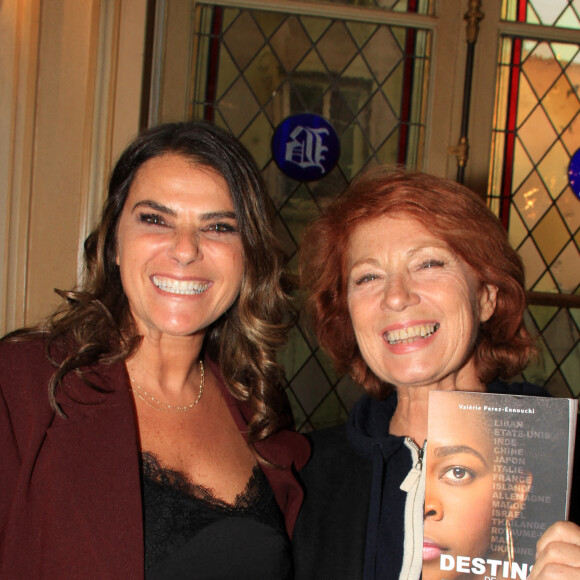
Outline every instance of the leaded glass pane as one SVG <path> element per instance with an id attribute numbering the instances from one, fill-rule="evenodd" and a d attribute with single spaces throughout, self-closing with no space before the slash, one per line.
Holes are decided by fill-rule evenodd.
<path id="1" fill-rule="evenodd" d="M 362 6 L 370 8 L 378 8 L 387 11 L 406 13 L 407 12 L 415 12 L 419 14 L 430 14 L 433 7 L 433 0 L 305 0 L 314 3 L 321 3 Z"/>
<path id="2" fill-rule="evenodd" d="M 510 241 L 520 254 L 526 268 L 527 288 L 535 292 L 580 295 L 580 202 L 569 186 L 567 173 L 571 155 L 580 148 L 580 69 L 579 46 L 575 44 L 534 40 L 521 37 L 503 37 L 499 53 L 489 195 L 489 206 L 499 215 L 508 230 Z M 530 306 L 528 320 L 531 327 L 536 330 L 543 348 L 542 359 L 525 370 L 524 378 L 544 385 L 557 395 L 579 395 L 580 339 L 576 309 L 537 305 Z M 517 22 L 534 23 L 549 26 L 578 28 L 578 3 L 565 0 L 523 0 L 503 3 L 503 18 Z"/>
<path id="3" fill-rule="evenodd" d="M 197 3 L 196 32 L 196 75 L 193 81 L 191 117 L 211 119 L 240 138 L 253 154 L 261 168 L 277 212 L 279 238 L 289 257 L 288 267 L 295 272 L 299 240 L 306 225 L 361 170 L 373 165 L 401 163 L 415 168 L 422 158 L 431 39 L 431 34 L 425 30 L 378 24 L 370 16 L 368 22 L 246 9 Z M 299 323 L 290 337 L 290 344 L 281 361 L 286 368 L 290 396 L 298 427 L 306 429 L 323 426 L 343 419 L 352 401 L 361 394 L 347 378 L 335 376 L 327 359 L 317 346 L 309 343 Z M 285 117 L 297 113 L 317 113 L 329 119 L 340 138 L 341 152 L 338 164 L 331 173 L 319 181 L 300 183 L 284 176 L 271 158 L 270 145 L 275 128 Z M 414 0 L 369 0 L 355 5 L 428 14 L 430 3 Z"/>
<path id="4" fill-rule="evenodd" d="M 528 0 L 522 10 L 522 0 L 503 0 L 502 5 L 502 19 L 515 22 L 525 22 L 529 24 L 533 24 L 576 29 L 580 28 L 580 7 L 577 0 Z"/>

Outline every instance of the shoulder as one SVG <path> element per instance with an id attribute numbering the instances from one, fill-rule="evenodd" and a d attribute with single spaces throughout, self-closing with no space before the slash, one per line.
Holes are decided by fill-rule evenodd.
<path id="1" fill-rule="evenodd" d="M 546 397 L 552 396 L 545 389 L 537 385 L 527 382 L 519 382 L 507 383 L 500 380 L 496 380 L 487 385 L 487 391 L 488 393 L 533 396 Z"/>
<path id="2" fill-rule="evenodd" d="M 30 340 L 6 341 L 0 342 L 0 365 L 2 372 L 0 379 L 0 387 L 4 393 L 11 393 L 15 396 L 19 395 L 26 396 L 29 390 L 40 382 L 46 382 L 55 371 L 55 367 L 48 359 L 45 353 L 45 347 L 42 339 L 35 338 Z"/>
<path id="3" fill-rule="evenodd" d="M 346 423 L 341 423 L 343 424 L 323 429 L 312 431 L 306 434 L 307 438 L 311 441 L 313 447 L 319 448 L 322 451 L 329 451 L 337 447 L 347 444 L 346 435 Z"/>
<path id="4" fill-rule="evenodd" d="M 296 580 L 307 580 L 314 578 L 321 580 L 349 580 L 362 579 L 363 560 L 372 473 L 372 463 L 354 453 L 348 442 L 345 425 L 308 433 L 312 448 L 311 460 L 298 474 L 304 489 L 305 497 L 296 525 L 293 538 Z"/>
<path id="5" fill-rule="evenodd" d="M 346 424 L 340 424 L 340 425 L 311 432 L 306 435 L 311 445 L 311 459 L 305 468 L 311 468 L 316 464 L 324 463 L 341 464 L 339 465 L 347 464 L 359 457 L 353 450 L 347 438 Z"/>
<path id="6" fill-rule="evenodd" d="M 311 457 L 307 464 L 299 473 L 299 477 L 305 489 L 306 502 L 315 501 L 333 502 L 333 497 L 345 499 L 352 493 L 359 494 L 364 485 L 371 481 L 372 467 L 371 462 L 357 454 L 352 448 L 347 438 L 346 424 L 307 434 L 311 447 Z"/>
<path id="7" fill-rule="evenodd" d="M 16 340 L 4 339 L 0 341 L 0 359 L 4 365 L 13 366 L 19 366 L 26 365 L 32 361 L 38 361 L 46 357 L 45 352 L 45 344 L 41 337 L 27 339 L 25 338 Z"/>
<path id="8" fill-rule="evenodd" d="M 48 389 L 50 380 L 58 367 L 47 357 L 45 341 L 41 337 L 14 341 L 0 341 L 0 386 L 1 412 L 10 418 L 15 429 L 19 424 L 25 431 L 32 424 L 38 426 L 49 424 L 56 413 L 50 402 Z M 75 409 L 104 401 L 108 393 L 120 391 L 125 382 L 125 372 L 123 363 L 115 363 L 110 365 L 97 364 L 88 368 L 83 368 L 82 377 L 75 372 L 68 373 L 56 393 L 56 401 L 68 416 Z M 58 350 L 57 357 L 65 354 L 63 350 Z M 95 388 L 88 387 L 89 383 L 99 386 Z"/>

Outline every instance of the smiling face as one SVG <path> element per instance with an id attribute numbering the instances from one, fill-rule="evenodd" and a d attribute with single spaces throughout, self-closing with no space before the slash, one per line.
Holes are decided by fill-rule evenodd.
<path id="1" fill-rule="evenodd" d="M 473 270 L 453 252 L 444 241 L 431 235 L 425 226 L 412 217 L 402 215 L 395 217 L 383 216 L 359 225 L 350 236 L 347 253 L 348 306 L 359 349 L 367 364 L 380 379 L 397 387 L 422 387 L 443 388 L 454 384 L 459 372 L 473 382 L 476 378 L 472 352 L 480 323 L 490 318 L 495 307 L 496 287 L 481 286 Z"/>
<path id="2" fill-rule="evenodd" d="M 457 401 L 448 405 L 439 400 L 435 413 L 429 415 L 429 438 L 427 448 L 427 461 L 423 557 L 423 580 L 439 580 L 443 575 L 447 578 L 454 578 L 458 573 L 440 571 L 439 562 L 441 554 L 450 555 L 456 562 L 457 556 L 483 557 L 489 549 L 491 537 L 494 456 L 491 433 L 484 423 L 482 415 L 466 416 L 468 412 L 459 410 Z"/>
<path id="3" fill-rule="evenodd" d="M 177 336 L 200 335 L 232 305 L 239 293 L 243 276 L 243 248 L 231 197 L 225 180 L 210 168 L 198 165 L 185 157 L 175 154 L 166 154 L 146 161 L 138 171 L 132 184 L 120 217 L 117 233 L 117 263 L 120 269 L 121 279 L 138 332 L 146 336 L 158 338 L 165 334 Z"/>

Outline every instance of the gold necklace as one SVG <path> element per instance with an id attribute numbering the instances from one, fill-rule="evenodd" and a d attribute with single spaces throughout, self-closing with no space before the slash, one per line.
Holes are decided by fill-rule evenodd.
<path id="1" fill-rule="evenodd" d="M 131 389 L 136 397 L 137 397 L 151 407 L 159 411 L 171 413 L 171 412 L 178 413 L 188 411 L 198 404 L 203 394 L 205 381 L 204 376 L 204 368 L 203 361 L 200 359 L 200 366 L 201 378 L 198 395 L 195 401 L 189 405 L 185 406 L 173 405 L 165 404 L 150 394 L 142 387 L 134 381 L 133 377 L 129 377 L 132 384 Z"/>

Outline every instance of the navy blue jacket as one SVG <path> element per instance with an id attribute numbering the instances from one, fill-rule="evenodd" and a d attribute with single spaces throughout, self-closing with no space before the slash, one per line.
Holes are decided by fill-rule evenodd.
<path id="1" fill-rule="evenodd" d="M 309 434 L 312 447 L 311 459 L 299 476 L 305 490 L 305 498 L 297 521 L 293 540 L 295 557 L 296 580 L 366 580 L 370 578 L 384 580 L 398 579 L 401 572 L 405 531 L 404 512 L 407 494 L 399 488 L 411 470 L 416 456 L 403 437 L 388 435 L 389 424 L 397 404 L 396 393 L 382 401 L 378 401 L 364 395 L 353 408 L 346 424 Z M 488 385 L 488 392 L 541 396 L 547 396 L 546 391 L 528 383 L 510 384 L 496 382 Z M 570 520 L 578 521 L 578 503 L 573 493 Z"/>

